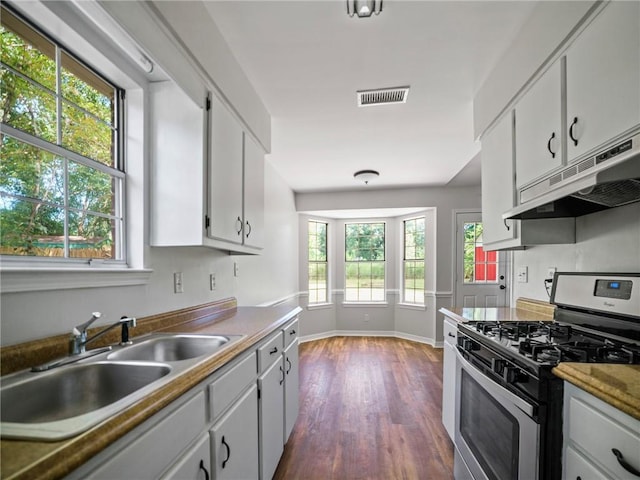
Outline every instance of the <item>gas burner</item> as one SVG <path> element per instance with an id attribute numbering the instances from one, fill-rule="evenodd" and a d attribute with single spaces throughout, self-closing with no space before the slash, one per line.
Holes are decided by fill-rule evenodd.
<path id="1" fill-rule="evenodd" d="M 640 364 L 640 347 L 632 345 L 620 345 L 612 344 L 598 349 L 597 356 L 599 362 L 623 364 Z M 606 343 L 610 344 L 613 342 L 607 341 Z"/>
<path id="2" fill-rule="evenodd" d="M 553 323 L 549 323 L 543 326 L 543 328 L 545 330 L 545 334 L 551 339 L 555 338 L 568 340 L 573 335 L 572 327 L 568 325 L 564 325 Z"/>

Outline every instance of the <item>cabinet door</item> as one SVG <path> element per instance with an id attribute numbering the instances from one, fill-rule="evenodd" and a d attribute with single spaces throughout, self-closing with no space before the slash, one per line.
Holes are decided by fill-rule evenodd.
<path id="1" fill-rule="evenodd" d="M 181 460 L 177 462 L 172 468 L 161 477 L 162 480 L 209 480 L 211 471 L 210 466 L 210 453 L 209 436 L 205 434 L 197 442 L 188 452 L 184 454 Z"/>
<path id="2" fill-rule="evenodd" d="M 503 222 L 501 214 L 513 207 L 515 194 L 514 187 L 513 131 L 513 115 L 509 113 L 489 132 L 482 139 L 481 163 L 482 189 L 482 204 L 483 240 L 485 248 L 488 244 L 513 240 L 517 237 L 518 221 L 511 221 Z"/>
<path id="3" fill-rule="evenodd" d="M 285 374 L 283 365 L 282 354 L 280 359 L 272 364 L 263 375 L 259 377 L 258 383 L 260 391 L 260 400 L 259 404 L 260 420 L 260 473 L 263 480 L 271 479 L 276 469 L 283 451 L 284 441 L 284 382 Z"/>
<path id="4" fill-rule="evenodd" d="M 248 246 L 262 248 L 263 244 L 264 228 L 264 152 L 260 146 L 250 137 L 245 132 L 244 137 L 244 244 Z"/>
<path id="5" fill-rule="evenodd" d="M 452 441 L 454 439 L 455 423 L 455 373 L 456 375 L 455 364 L 456 360 L 455 347 L 445 341 L 444 344 L 443 373 L 442 421 Z"/>
<path id="6" fill-rule="evenodd" d="M 210 123 L 210 158 L 208 175 L 209 179 L 209 205 L 208 212 L 210 219 L 210 225 L 208 231 L 208 236 L 215 239 L 228 241 L 236 243 L 242 243 L 242 206 L 243 135 L 242 128 L 226 107 L 214 96 L 211 100 Z"/>
<path id="7" fill-rule="evenodd" d="M 259 475 L 258 467 L 259 463 L 258 445 L 258 412 L 257 408 L 258 398 L 256 384 L 252 386 L 241 398 L 214 426 L 210 432 L 212 451 L 213 478 L 217 480 L 246 480 L 257 479 Z"/>
<path id="8" fill-rule="evenodd" d="M 516 185 L 520 187 L 561 166 L 563 162 L 561 134 L 562 130 L 561 62 L 556 62 L 533 86 L 529 92 L 520 100 L 516 107 L 515 123 L 516 161 Z"/>
<path id="9" fill-rule="evenodd" d="M 296 338 L 287 348 L 284 353 L 285 371 L 285 392 L 284 407 L 285 411 L 284 428 L 284 443 L 286 444 L 297 419 L 299 408 L 299 382 L 298 353 L 298 341 Z"/>
<path id="10" fill-rule="evenodd" d="M 568 49 L 566 55 L 567 89 L 568 159 L 571 161 L 620 134 L 640 124 L 640 37 L 640 2 L 610 2 Z M 572 140 L 571 136 L 577 140 L 577 144 Z"/>

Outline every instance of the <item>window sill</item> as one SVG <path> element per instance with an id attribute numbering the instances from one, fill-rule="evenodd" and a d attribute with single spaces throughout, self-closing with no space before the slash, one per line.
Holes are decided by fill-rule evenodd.
<path id="1" fill-rule="evenodd" d="M 9 293 L 90 288 L 96 288 L 139 285 L 147 284 L 154 270 L 148 269 L 106 268 L 70 268 L 66 269 L 58 268 L 29 268 L 11 267 L 0 269 L 1 287 L 2 293 Z"/>
<path id="2" fill-rule="evenodd" d="M 307 310 L 317 310 L 333 308 L 334 304 L 332 303 L 320 303 L 316 304 L 310 304 L 306 306 Z"/>
<path id="3" fill-rule="evenodd" d="M 410 310 L 426 311 L 426 305 L 420 304 L 402 303 L 398 303 L 397 306 L 399 308 Z"/>
<path id="4" fill-rule="evenodd" d="M 343 301 L 342 306 L 347 308 L 358 307 L 388 307 L 390 303 L 386 302 L 344 302 Z"/>

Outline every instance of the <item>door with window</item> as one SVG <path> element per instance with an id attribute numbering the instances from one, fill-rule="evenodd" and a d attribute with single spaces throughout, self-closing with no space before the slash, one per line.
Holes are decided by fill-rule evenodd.
<path id="1" fill-rule="evenodd" d="M 506 252 L 488 251 L 483 250 L 483 226 L 480 212 L 456 213 L 456 247 L 455 252 L 456 258 L 455 307 L 502 307 L 507 305 Z"/>

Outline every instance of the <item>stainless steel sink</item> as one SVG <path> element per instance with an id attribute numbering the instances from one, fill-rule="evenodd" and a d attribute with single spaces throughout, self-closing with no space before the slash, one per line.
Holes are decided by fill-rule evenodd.
<path id="1" fill-rule="evenodd" d="M 21 375 L 3 386 L 0 392 L 0 415 L 2 436 L 12 438 L 37 438 L 53 440 L 69 437 L 86 429 L 132 403 L 139 398 L 135 393 L 145 394 L 144 389 L 171 373 L 172 369 L 168 364 L 98 362 L 72 365 L 42 373 L 30 373 Z"/>
<path id="2" fill-rule="evenodd" d="M 145 361 L 152 362 L 176 362 L 212 354 L 236 338 L 236 336 L 208 335 L 197 335 L 177 334 L 175 335 L 157 335 L 130 346 L 125 347 L 109 354 L 107 358 L 111 360 Z"/>

